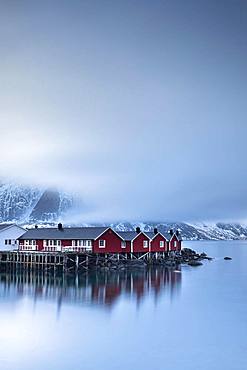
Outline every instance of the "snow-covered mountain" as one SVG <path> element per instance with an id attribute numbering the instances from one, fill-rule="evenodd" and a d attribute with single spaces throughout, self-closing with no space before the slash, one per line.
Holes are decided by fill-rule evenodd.
<path id="1" fill-rule="evenodd" d="M 158 223 L 154 222 L 138 222 L 134 223 L 126 222 L 121 222 L 117 223 L 99 223 L 95 224 L 81 223 L 77 226 L 110 226 L 117 231 L 134 231 L 136 227 L 140 227 L 144 231 L 152 231 L 156 226 L 160 232 L 172 230 L 179 230 L 184 240 L 238 240 L 240 239 L 247 240 L 247 226 L 242 225 L 235 223 L 218 223 L 214 225 L 198 224 L 195 225 L 182 222 L 162 222 Z M 74 224 L 72 225 L 66 225 L 69 226 L 75 226 Z"/>
<path id="2" fill-rule="evenodd" d="M 163 231 L 179 229 L 183 238 L 190 240 L 232 240 L 247 239 L 247 225 L 241 225 L 238 223 L 217 223 L 213 225 L 201 224 L 191 224 L 180 222 L 172 222 L 158 223 L 148 222 L 146 223 L 135 223 L 137 224 L 122 223 L 112 224 L 112 227 L 119 231 L 126 230 L 134 230 L 136 226 L 140 226 L 142 230 L 147 231 L 153 230 L 154 227 L 157 227 L 161 232 Z"/>
<path id="3" fill-rule="evenodd" d="M 0 183 L 0 222 L 16 222 L 23 225 L 32 224 L 53 224 L 61 220 L 67 220 L 67 226 L 75 226 L 86 225 L 83 221 L 83 209 L 79 198 L 73 195 L 60 191 L 22 185 L 11 183 Z M 138 226 L 145 231 L 149 231 L 156 227 L 161 231 L 166 231 L 172 229 L 179 229 L 184 239 L 194 240 L 207 239 L 216 240 L 247 239 L 247 225 L 241 225 L 237 223 L 217 223 L 213 225 L 203 224 L 192 224 L 180 222 L 162 222 L 158 223 L 154 222 L 132 223 L 128 222 L 117 222 L 110 225 L 118 231 L 133 230 Z M 80 216 L 76 219 L 81 219 L 81 223 L 70 224 L 71 216 L 76 214 Z"/>
<path id="4" fill-rule="evenodd" d="M 0 183 L 0 222 L 17 222 L 21 224 L 28 223 L 36 223 L 55 222 L 73 207 L 74 200 L 72 195 L 56 190 L 45 189 L 41 188 L 11 183 Z"/>

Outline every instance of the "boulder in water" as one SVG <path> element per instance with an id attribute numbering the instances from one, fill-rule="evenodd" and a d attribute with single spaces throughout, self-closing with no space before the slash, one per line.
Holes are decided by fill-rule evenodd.
<path id="1" fill-rule="evenodd" d="M 199 261 L 195 260 L 190 260 L 188 263 L 188 265 L 193 266 L 198 266 L 203 265 L 203 263 Z"/>

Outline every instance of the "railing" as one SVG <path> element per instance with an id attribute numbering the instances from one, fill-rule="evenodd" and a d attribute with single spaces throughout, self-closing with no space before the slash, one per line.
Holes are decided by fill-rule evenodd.
<path id="1" fill-rule="evenodd" d="M 62 247 L 62 252 L 88 252 L 92 251 L 92 247 L 85 247 L 69 246 L 66 246 Z"/>
<path id="2" fill-rule="evenodd" d="M 67 246 L 44 246 L 40 251 L 38 245 L 27 245 L 19 244 L 19 246 L 18 250 L 21 252 L 30 252 L 34 251 L 45 252 L 70 252 L 77 253 L 90 252 L 92 251 L 92 247 L 85 247 Z"/>
<path id="3" fill-rule="evenodd" d="M 18 250 L 21 251 L 25 252 L 28 251 L 34 251 L 38 250 L 38 245 L 29 245 L 19 244 Z"/>

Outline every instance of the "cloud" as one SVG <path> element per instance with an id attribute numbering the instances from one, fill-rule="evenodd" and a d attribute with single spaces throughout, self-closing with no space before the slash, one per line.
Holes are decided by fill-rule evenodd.
<path id="1" fill-rule="evenodd" d="M 246 77 L 244 61 L 246 57 L 245 37 L 246 31 L 245 12 L 239 22 L 240 5 L 226 2 L 224 9 L 209 0 L 206 4 L 189 1 L 180 10 L 179 2 L 103 2 L 58 2 L 35 4 L 25 1 L 21 9 L 16 1 L 4 6 L 0 21 L 5 34 L 0 40 L 5 54 L 0 63 L 0 81 L 2 88 L 0 94 L 1 155 L 0 159 L 1 175 L 29 183 L 61 187 L 81 194 L 86 205 L 85 220 L 183 220 L 187 221 L 229 219 L 244 219 L 246 210 L 245 194 L 246 178 L 245 170 L 246 146 Z M 209 10 L 214 5 L 214 14 Z"/>

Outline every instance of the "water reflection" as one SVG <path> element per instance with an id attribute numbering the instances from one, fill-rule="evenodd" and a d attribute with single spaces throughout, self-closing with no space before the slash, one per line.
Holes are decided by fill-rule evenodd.
<path id="1" fill-rule="evenodd" d="M 139 270 L 115 272 L 101 272 L 99 271 L 76 275 L 61 275 L 41 274 L 36 272 L 4 273 L 0 273 L 0 300 L 6 300 L 6 298 L 18 299 L 27 296 L 33 298 L 34 301 L 41 300 L 48 300 L 55 301 L 59 312 L 63 304 L 87 304 L 100 306 L 109 309 L 123 296 L 135 301 L 138 306 L 143 302 L 146 296 L 152 296 L 156 303 L 163 294 L 168 294 L 171 299 L 180 291 L 181 279 L 182 277 L 181 270 L 173 270 L 165 268 L 152 268 L 148 270 Z"/>

